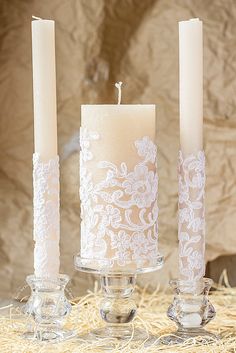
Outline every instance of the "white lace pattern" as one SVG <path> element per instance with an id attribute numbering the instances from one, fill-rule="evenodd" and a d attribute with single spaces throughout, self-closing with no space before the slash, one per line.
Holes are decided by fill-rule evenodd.
<path id="1" fill-rule="evenodd" d="M 129 147 L 136 149 L 138 163 L 134 166 L 133 170 L 129 170 L 126 162 L 116 165 L 110 161 L 100 161 L 96 163 L 90 168 L 90 163 L 94 157 L 90 149 L 93 145 L 93 151 L 96 151 L 96 144 L 101 143 L 100 137 L 98 133 L 86 130 L 88 128 L 81 128 L 80 137 L 81 150 L 80 163 L 80 184 L 81 216 L 82 220 L 81 227 L 81 256 L 86 258 L 97 259 L 112 259 L 114 265 L 123 266 L 128 263 L 139 265 L 150 262 L 158 256 L 158 232 L 157 228 L 158 212 L 157 200 L 158 182 L 156 163 L 157 147 L 147 135 L 133 142 L 135 143 Z M 94 183 L 94 173 L 103 173 L 104 178 L 100 182 Z"/>
<path id="2" fill-rule="evenodd" d="M 35 275 L 38 277 L 57 277 L 59 272 L 59 242 L 60 234 L 59 230 L 60 226 L 59 209 L 59 157 L 57 156 L 53 159 L 51 159 L 47 162 L 43 162 L 38 153 L 33 153 L 33 178 L 34 200 L 34 239 L 35 243 L 34 260 Z"/>
<path id="3" fill-rule="evenodd" d="M 178 228 L 179 246 L 179 256 L 180 274 L 183 279 L 190 280 L 197 280 L 203 277 L 205 272 L 205 262 L 204 258 L 205 248 L 205 222 L 204 207 L 205 185 L 205 156 L 203 151 L 199 151 L 196 155 L 192 154 L 184 158 L 181 150 L 179 153 L 179 224 Z"/>

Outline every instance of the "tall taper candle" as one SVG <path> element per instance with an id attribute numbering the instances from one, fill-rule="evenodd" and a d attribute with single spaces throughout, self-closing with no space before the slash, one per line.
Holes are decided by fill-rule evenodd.
<path id="1" fill-rule="evenodd" d="M 33 158 L 34 206 L 34 238 L 35 242 L 34 257 L 34 267 L 36 276 L 54 278 L 58 276 L 59 272 L 59 240 L 60 236 L 59 225 L 60 221 L 59 212 L 59 158 L 57 154 L 57 125 L 56 102 L 56 81 L 55 58 L 55 44 L 54 21 L 38 19 L 32 22 L 32 48 L 33 70 L 34 113 L 34 132 L 35 152 Z"/>
<path id="2" fill-rule="evenodd" d="M 184 156 L 193 153 L 195 153 L 203 148 L 203 70 L 203 47 L 202 26 L 202 22 L 197 18 L 179 22 L 179 80 L 180 88 L 179 92 L 180 110 L 180 143 L 182 152 Z"/>
<path id="3" fill-rule="evenodd" d="M 205 249 L 205 223 L 204 204 L 205 182 L 205 158 L 203 150 L 203 55 L 202 22 L 198 19 L 192 19 L 188 21 L 183 21 L 179 23 L 179 57 L 180 103 L 180 144 L 181 148 L 179 156 L 179 223 L 178 227 L 179 247 L 179 261 L 181 278 L 189 280 L 199 280 L 204 275 L 205 269 L 205 261 L 204 257 Z"/>
<path id="4" fill-rule="evenodd" d="M 44 20 L 41 19 L 32 21 L 32 49 L 33 71 L 33 82 L 34 104 L 34 132 L 35 152 L 39 153 L 41 157 L 45 161 L 57 155 L 57 124 L 56 101 L 56 80 L 55 57 L 55 22 L 52 20 Z"/>

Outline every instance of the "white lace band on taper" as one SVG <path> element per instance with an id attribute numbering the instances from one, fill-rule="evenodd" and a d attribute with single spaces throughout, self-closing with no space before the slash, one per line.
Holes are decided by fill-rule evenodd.
<path id="1" fill-rule="evenodd" d="M 158 178 L 156 165 L 157 147 L 149 136 L 141 136 L 135 141 L 131 141 L 129 148 L 135 153 L 136 163 L 131 170 L 125 161 L 117 165 L 112 161 L 98 160 L 96 145 L 103 143 L 99 134 L 95 131 L 90 131 L 86 128 L 80 128 L 80 143 L 81 147 L 80 160 L 80 177 L 81 221 L 81 257 L 95 259 L 109 259 L 113 261 L 113 268 L 127 265 L 127 264 L 140 266 L 150 264 L 159 255 L 158 248 L 158 231 L 157 227 L 158 215 L 157 195 L 158 189 Z M 94 182 L 95 174 L 100 176 L 100 182 Z"/>
<path id="2" fill-rule="evenodd" d="M 199 151 L 198 153 L 189 155 L 184 158 L 181 150 L 179 153 L 179 223 L 178 227 L 179 247 L 179 259 L 180 275 L 183 280 L 197 280 L 203 277 L 205 273 L 205 261 L 204 257 L 205 251 L 205 212 L 204 208 L 205 186 L 205 156 L 203 151 Z"/>
<path id="3" fill-rule="evenodd" d="M 42 161 L 38 153 L 33 153 L 33 172 L 34 212 L 34 239 L 35 243 L 34 258 L 34 264 L 35 276 L 38 277 L 54 278 L 58 277 L 59 271 L 59 240 L 60 236 L 59 199 L 59 158 L 58 156 L 46 162 Z"/>

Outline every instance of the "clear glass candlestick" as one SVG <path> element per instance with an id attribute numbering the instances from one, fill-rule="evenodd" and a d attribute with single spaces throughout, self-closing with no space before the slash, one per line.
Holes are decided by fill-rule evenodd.
<path id="1" fill-rule="evenodd" d="M 174 291 L 174 298 L 173 303 L 168 307 L 167 316 L 177 324 L 178 330 L 169 336 L 164 338 L 163 343 L 168 344 L 179 344 L 190 338 L 199 337 L 203 337 L 203 342 L 218 338 L 213 334 L 205 330 L 204 327 L 214 318 L 216 313 L 214 308 L 208 298 L 209 291 L 213 282 L 211 279 L 203 278 L 202 279 L 193 281 L 187 280 L 174 280 L 170 281 L 170 285 Z"/>
<path id="2" fill-rule="evenodd" d="M 154 271 L 160 269 L 163 265 L 163 258 L 161 255 L 150 261 L 149 266 L 139 266 L 128 263 L 121 266 L 114 266 L 113 260 L 103 259 L 104 260 L 90 259 L 83 258 L 78 254 L 75 258 L 75 268 L 80 271 L 98 274 L 100 277 L 102 292 L 103 297 L 100 303 L 100 315 L 106 324 L 104 327 L 96 329 L 91 332 L 92 335 L 98 338 L 111 338 L 121 340 L 127 340 L 131 338 L 134 340 L 144 340 L 147 336 L 147 332 L 133 327 L 132 322 L 137 312 L 137 307 L 134 298 L 136 279 L 137 274 Z"/>
<path id="3" fill-rule="evenodd" d="M 30 315 L 34 321 L 33 329 L 23 335 L 28 339 L 35 339 L 41 341 L 49 341 L 47 342 L 61 341 L 69 338 L 74 335 L 74 331 L 65 330 L 63 326 L 66 318 L 69 314 L 71 310 L 71 305 L 65 295 L 65 288 L 69 280 L 68 275 L 60 275 L 54 279 L 40 278 L 30 275 L 26 280 L 31 289 L 31 295 L 26 305 L 24 306 L 23 311 L 26 315 Z"/>
<path id="4" fill-rule="evenodd" d="M 136 307 L 133 297 L 135 283 L 137 274 L 156 270 L 161 267 L 163 260 L 159 254 L 158 243 L 158 180 L 156 130 L 156 105 L 134 105 L 130 104 L 102 105 L 85 105 L 81 106 L 80 153 L 80 190 L 81 212 L 81 241 L 80 248 L 81 254 L 75 257 L 75 267 L 80 271 L 95 273 L 100 276 L 103 296 L 100 309 L 101 315 L 106 324 L 105 328 L 95 330 L 92 334 L 97 337 L 116 338 L 122 340 L 136 336 L 131 323 L 136 313 Z M 115 84 L 119 91 L 120 98 L 121 82 Z"/>
<path id="5" fill-rule="evenodd" d="M 99 337 L 126 338 L 131 337 L 132 331 L 129 324 L 132 321 L 136 314 L 137 309 L 136 304 L 133 298 L 133 294 L 135 286 L 136 280 L 136 275 L 130 274 L 131 275 L 113 274 L 108 274 L 106 275 L 101 275 L 100 278 L 103 296 L 100 306 L 100 313 L 102 318 L 106 323 L 105 328 L 101 328 L 93 331 L 93 334 Z"/>

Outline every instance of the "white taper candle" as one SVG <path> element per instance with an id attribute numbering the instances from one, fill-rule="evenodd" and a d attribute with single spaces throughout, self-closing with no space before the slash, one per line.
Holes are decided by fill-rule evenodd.
<path id="1" fill-rule="evenodd" d="M 34 205 L 34 238 L 35 242 L 34 257 L 34 268 L 36 277 L 56 278 L 58 276 L 60 263 L 59 258 L 60 254 L 59 250 L 60 228 L 59 201 L 59 158 L 57 154 L 57 124 L 56 101 L 56 80 L 55 57 L 55 25 L 54 21 L 32 17 L 37 20 L 32 21 L 32 43 L 33 77 L 34 109 L 34 134 L 35 152 L 33 158 Z"/>
<path id="2" fill-rule="evenodd" d="M 205 220 L 204 207 L 205 185 L 205 158 L 203 150 L 203 46 L 202 23 L 198 18 L 187 21 L 183 21 L 179 23 L 179 68 L 180 94 L 179 98 L 180 102 L 180 143 L 179 166 L 179 223 L 178 227 L 180 275 L 182 279 L 193 280 L 199 280 L 204 276 L 205 270 Z M 191 321 L 197 318 L 191 316 Z"/>
<path id="3" fill-rule="evenodd" d="M 43 160 L 47 160 L 53 158 L 57 155 L 57 124 L 56 101 L 56 80 L 55 57 L 55 22 L 51 20 L 45 20 L 40 19 L 32 21 L 32 49 L 33 71 L 33 83 L 34 105 L 34 132 L 35 152 L 39 153 Z"/>
<path id="4" fill-rule="evenodd" d="M 180 89 L 179 93 L 180 109 L 180 143 L 182 152 L 185 156 L 203 149 L 203 47 L 202 22 L 198 18 L 187 21 L 183 21 L 179 22 L 179 75 Z"/>

